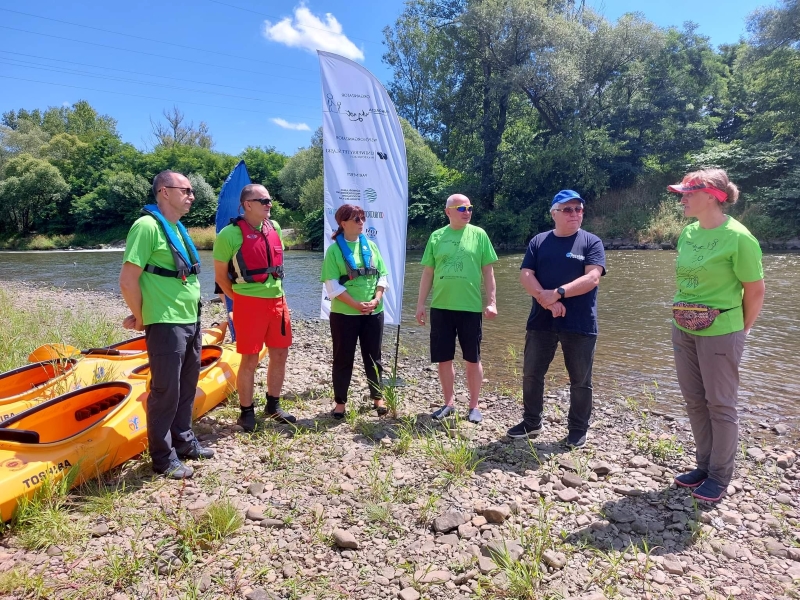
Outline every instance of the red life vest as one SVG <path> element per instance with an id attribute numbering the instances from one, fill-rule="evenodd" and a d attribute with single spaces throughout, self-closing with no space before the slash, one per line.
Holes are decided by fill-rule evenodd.
<path id="1" fill-rule="evenodd" d="M 280 237 L 272 223 L 268 220 L 264 220 L 261 231 L 251 227 L 243 217 L 231 218 L 231 224 L 238 226 L 242 232 L 243 242 L 240 248 L 228 263 L 228 277 L 234 283 L 263 283 L 271 276 L 275 279 L 280 279 L 284 277 L 283 260 L 283 249 Z"/>

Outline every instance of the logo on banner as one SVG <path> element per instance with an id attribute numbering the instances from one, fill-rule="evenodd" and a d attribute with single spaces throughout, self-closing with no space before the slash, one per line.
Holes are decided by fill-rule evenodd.
<path id="1" fill-rule="evenodd" d="M 378 234 L 378 230 L 376 228 L 372 227 L 368 227 L 365 231 L 365 235 L 370 239 L 372 240 L 376 239 Z"/>
<path id="2" fill-rule="evenodd" d="M 335 102 L 332 94 L 327 92 L 326 97 L 326 102 L 329 112 L 339 113 L 341 108 L 341 102 Z"/>
<path id="3" fill-rule="evenodd" d="M 387 160 L 388 158 L 388 154 L 384 152 L 380 152 L 380 151 L 376 153 L 381 160 Z"/>
<path id="4" fill-rule="evenodd" d="M 383 211 L 365 211 L 365 214 L 366 218 L 383 219 L 384 215 Z"/>
<path id="5" fill-rule="evenodd" d="M 364 191 L 364 195 L 368 202 L 370 203 L 374 202 L 377 198 L 377 194 L 374 189 L 370 188 L 368 188 Z"/>

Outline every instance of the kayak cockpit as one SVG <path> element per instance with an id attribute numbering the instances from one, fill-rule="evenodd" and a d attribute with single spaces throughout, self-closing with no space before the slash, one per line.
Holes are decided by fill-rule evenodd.
<path id="1" fill-rule="evenodd" d="M 77 362 L 75 359 L 64 359 L 37 362 L 0 374 L 0 400 L 28 392 L 56 378 L 71 372 Z"/>
<path id="2" fill-rule="evenodd" d="M 76 435 L 99 423 L 130 397 L 132 388 L 130 384 L 123 382 L 106 382 L 80 389 L 49 400 L 16 415 L 0 424 L 0 441 L 16 442 L 29 444 L 61 442 Z"/>
<path id="3" fill-rule="evenodd" d="M 202 373 L 216 364 L 222 357 L 223 350 L 220 346 L 214 345 L 204 345 L 201 350 L 200 365 L 202 379 Z M 150 363 L 148 362 L 133 369 L 128 377 L 135 379 L 146 379 L 150 373 Z"/>

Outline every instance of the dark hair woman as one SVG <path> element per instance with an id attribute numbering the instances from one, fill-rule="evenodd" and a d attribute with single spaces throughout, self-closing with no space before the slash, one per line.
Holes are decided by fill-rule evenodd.
<path id="1" fill-rule="evenodd" d="M 724 213 L 726 207 L 736 202 L 739 192 L 722 169 L 707 169 L 689 173 L 680 184 L 668 186 L 669 191 L 680 194 L 685 216 L 698 219 L 685 227 L 678 240 L 676 269 L 677 291 L 674 299 L 672 337 L 677 376 L 695 440 L 697 469 L 674 477 L 676 485 L 693 489 L 692 495 L 699 500 L 715 502 L 721 499 L 732 478 L 738 443 L 738 424 L 737 401 L 740 363 L 747 335 L 754 324 L 763 304 L 765 290 L 759 243 L 744 225 Z"/>
<path id="2" fill-rule="evenodd" d="M 380 416 L 387 413 L 382 396 L 381 378 L 383 370 L 381 356 L 384 321 L 382 296 L 388 287 L 387 270 L 377 246 L 363 235 L 366 218 L 362 208 L 345 203 L 334 213 L 338 228 L 332 237 L 334 242 L 326 252 L 322 266 L 321 279 L 331 300 L 330 324 L 333 346 L 333 360 L 332 373 L 335 407 L 332 414 L 335 419 L 343 419 L 354 363 L 356 342 L 359 341 L 365 371 L 374 408 Z"/>

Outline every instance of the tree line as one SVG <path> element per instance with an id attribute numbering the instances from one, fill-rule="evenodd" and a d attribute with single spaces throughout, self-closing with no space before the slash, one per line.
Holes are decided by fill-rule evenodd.
<path id="1" fill-rule="evenodd" d="M 410 240 L 423 240 L 429 231 L 443 224 L 442 200 L 454 191 L 468 194 L 477 208 L 475 219 L 499 244 L 518 245 L 549 226 L 548 203 L 558 189 L 575 188 L 588 200 L 586 226 L 605 236 L 636 237 L 650 241 L 674 240 L 683 224 L 675 201 L 663 189 L 690 169 L 714 166 L 725 168 L 744 193 L 733 211 L 760 239 L 790 238 L 800 233 L 800 85 L 800 8 L 797 0 L 783 0 L 775 7 L 755 11 L 747 20 L 748 39 L 714 49 L 692 23 L 663 30 L 636 13 L 610 23 L 577 0 L 409 0 L 396 22 L 384 30 L 387 51 L 383 57 L 393 73 L 387 87 L 401 115 L 408 155 Z M 0 234 L 93 232 L 128 227 L 148 200 L 152 176 L 167 167 L 188 174 L 197 193 L 195 206 L 185 219 L 188 226 L 203 227 L 213 224 L 219 187 L 239 159 L 245 159 L 252 179 L 266 185 L 278 201 L 273 214 L 317 245 L 322 241 L 322 130 L 315 131 L 308 145 L 289 157 L 271 147 L 249 147 L 237 156 L 215 151 L 212 133 L 203 121 L 196 127 L 175 107 L 151 123 L 151 147 L 143 151 L 121 140 L 113 117 L 100 114 L 85 100 L 67 107 L 9 110 L 0 121 Z"/>
<path id="2" fill-rule="evenodd" d="M 655 221 L 676 217 L 674 198 L 668 201 L 663 187 L 694 168 L 715 166 L 727 169 L 744 193 L 736 211 L 760 237 L 771 238 L 796 235 L 800 229 L 800 144 L 800 8 L 797 0 L 781 0 L 778 6 L 755 11 L 747 20 L 748 39 L 714 49 L 691 22 L 679 28 L 661 29 L 636 12 L 611 23 L 577 0 L 410 0 L 394 25 L 384 30 L 387 49 L 384 59 L 393 70 L 389 88 L 400 112 L 428 141 L 445 166 L 461 174 L 461 185 L 474 200 L 488 228 L 520 241 L 547 227 L 549 200 L 562 187 L 578 189 L 587 198 L 590 221 L 606 233 L 626 235 Z"/>

